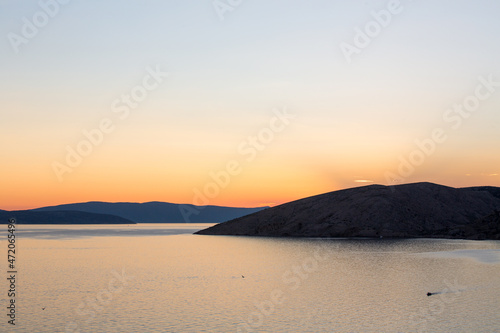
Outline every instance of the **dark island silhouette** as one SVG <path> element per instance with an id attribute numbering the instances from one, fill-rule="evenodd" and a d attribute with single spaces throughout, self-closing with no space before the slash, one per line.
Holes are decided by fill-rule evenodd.
<path id="1" fill-rule="evenodd" d="M 48 212 L 40 211 L 41 212 L 27 210 L 21 211 L 10 211 L 0 210 L 0 223 L 4 224 L 8 223 L 9 219 L 14 218 L 18 224 L 134 224 L 136 223 L 118 216 L 107 214 L 100 214 L 77 211 L 46 211 Z"/>
<path id="2" fill-rule="evenodd" d="M 456 188 L 430 183 L 414 183 L 392 186 L 372 185 L 336 191 L 306 198 L 284 204 L 213 226 L 195 233 L 202 235 L 224 235 L 314 237 L 431 238 L 486 239 L 500 239 L 500 187 L 482 187 Z"/>

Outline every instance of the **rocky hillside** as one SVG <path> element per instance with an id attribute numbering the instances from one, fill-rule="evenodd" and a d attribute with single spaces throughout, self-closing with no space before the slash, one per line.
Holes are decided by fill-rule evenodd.
<path id="1" fill-rule="evenodd" d="M 416 183 L 389 187 L 380 185 L 373 185 L 337 191 L 302 199 L 271 208 L 199 231 L 197 234 L 212 235 L 292 236 L 299 237 L 429 237 L 440 238 L 493 239 L 500 239 L 499 222 L 497 210 L 500 210 L 500 188 L 492 187 L 454 188 L 430 183 Z"/>

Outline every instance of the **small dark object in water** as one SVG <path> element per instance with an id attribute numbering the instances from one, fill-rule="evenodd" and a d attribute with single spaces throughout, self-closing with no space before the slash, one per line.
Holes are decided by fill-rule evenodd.
<path id="1" fill-rule="evenodd" d="M 427 296 L 430 296 L 434 294 L 430 292 L 429 292 L 428 291 Z"/>

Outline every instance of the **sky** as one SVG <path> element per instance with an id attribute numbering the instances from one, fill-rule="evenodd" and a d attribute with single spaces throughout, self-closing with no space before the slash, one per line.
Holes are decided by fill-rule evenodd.
<path id="1" fill-rule="evenodd" d="M 13 210 L 84 201 L 135 202 L 162 201 L 177 203 L 250 207 L 276 204 L 345 188 L 375 184 L 389 185 L 427 181 L 455 187 L 485 185 L 500 186 L 500 45 L 498 41 L 500 2 L 493 0 L 469 1 L 451 0 L 351 1 L 239 0 L 101 1 L 53 0 L 31 1 L 0 0 L 0 139 L 0 209 Z"/>

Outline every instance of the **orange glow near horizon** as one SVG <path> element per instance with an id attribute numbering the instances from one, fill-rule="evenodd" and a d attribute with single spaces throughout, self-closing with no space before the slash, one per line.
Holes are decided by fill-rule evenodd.
<path id="1" fill-rule="evenodd" d="M 385 176 L 387 172 L 398 173 L 402 157 L 405 161 L 415 148 L 412 143 L 391 145 L 384 139 L 373 139 L 367 144 L 360 138 L 346 142 L 342 141 L 342 136 L 348 136 L 348 130 L 333 134 L 333 138 L 328 139 L 324 131 L 305 131 L 306 138 L 303 144 L 297 144 L 300 138 L 296 128 L 291 125 L 289 132 L 277 133 L 274 141 L 253 155 L 238 153 L 237 146 L 247 139 L 247 134 L 239 135 L 240 139 L 226 143 L 218 136 L 209 140 L 200 137 L 175 144 L 162 145 L 155 141 L 149 147 L 147 143 L 134 144 L 132 139 L 119 132 L 84 158 L 81 164 L 65 174 L 60 183 L 51 165 L 55 160 L 64 163 L 64 156 L 58 148 L 55 153 L 50 153 L 51 145 L 41 138 L 35 146 L 36 138 L 24 137 L 15 150 L 12 145 L 5 148 L 9 156 L 0 167 L 0 180 L 2 187 L 0 194 L 1 210 L 21 210 L 61 204 L 95 201 L 116 202 L 140 202 L 159 201 L 175 203 L 243 207 L 273 206 L 306 197 L 337 190 L 373 184 L 390 185 Z M 500 186 L 500 156 L 491 154 L 489 149 L 483 148 L 475 151 L 474 159 L 464 159 L 459 143 L 446 143 L 436 148 L 439 153 L 427 157 L 422 165 L 414 166 L 412 172 L 402 179 L 402 183 L 425 181 L 456 187 L 479 186 Z M 216 175 L 227 174 L 228 163 L 238 163 L 227 181 L 224 175 L 217 181 L 228 184 L 217 184 Z M 332 141 L 333 145 L 320 145 L 318 140 Z M 210 141 L 209 149 L 202 145 Z"/>
<path id="2" fill-rule="evenodd" d="M 303 198 L 341 189 L 378 184 L 384 184 L 381 177 L 369 181 L 360 177 L 352 177 L 348 179 L 340 177 L 336 180 L 335 175 L 331 175 L 329 179 L 316 179 L 298 178 L 290 175 L 271 182 L 271 178 L 276 176 L 272 174 L 260 177 L 255 175 L 240 179 L 234 178 L 230 185 L 225 188 L 219 188 L 216 196 L 211 192 L 215 183 L 209 178 L 197 184 L 190 182 L 190 191 L 182 187 L 182 181 L 172 182 L 167 181 L 161 182 L 138 180 L 122 183 L 118 180 L 111 180 L 89 181 L 81 180 L 64 183 L 36 182 L 32 179 L 27 179 L 21 183 L 10 182 L 12 190 L 0 194 L 3 210 L 21 210 L 63 204 L 93 201 L 116 202 L 141 202 L 159 201 L 183 204 L 212 205 L 238 207 L 274 206 Z M 433 178 L 430 174 L 427 178 L 410 177 L 407 182 L 429 181 L 453 187 L 482 186 L 500 186 L 500 175 L 492 173 L 479 175 L 465 175 L 461 177 L 451 174 L 446 177 Z M 9 182 L 3 184 L 9 187 Z"/>
<path id="3" fill-rule="evenodd" d="M 111 140 L 96 149 L 59 182 L 51 166 L 54 160 L 65 162 L 60 153 L 54 157 L 40 149 L 28 140 L 17 150 L 10 147 L 9 151 L 10 157 L 0 167 L 0 180 L 3 188 L 0 194 L 1 210 L 21 210 L 62 204 L 94 201 L 117 202 L 140 202 L 159 201 L 175 203 L 243 207 L 273 206 L 306 197 L 337 190 L 373 184 L 390 185 L 385 177 L 385 172 L 397 173 L 401 157 L 407 159 L 412 150 L 412 145 L 390 147 L 384 142 L 376 153 L 371 146 L 363 146 L 358 139 L 342 145 L 322 146 L 312 142 L 311 149 L 303 145 L 287 144 L 286 140 L 296 139 L 290 134 L 285 133 L 262 151 L 258 151 L 252 160 L 249 155 L 238 154 L 235 147 L 239 142 L 221 145 L 215 144 L 209 149 L 195 148 L 196 153 L 186 149 L 187 141 L 180 145 L 162 147 L 157 144 L 144 148 L 140 145 L 133 146 L 128 138 L 120 145 Z M 474 159 L 464 160 L 456 145 L 437 147 L 443 151 L 427 157 L 423 165 L 415 166 L 411 174 L 403 179 L 402 183 L 425 181 L 456 187 L 479 186 L 500 186 L 500 161 L 500 157 L 491 155 L 487 149 L 477 150 Z M 226 184 L 219 185 L 214 178 L 221 174 L 226 174 L 229 161 L 236 161 L 237 169 Z M 219 182 L 227 182 L 223 175 Z"/>

